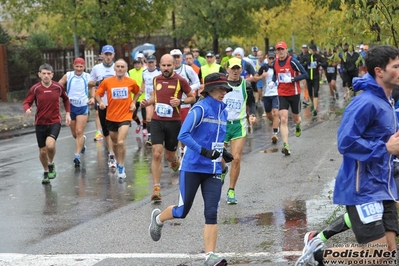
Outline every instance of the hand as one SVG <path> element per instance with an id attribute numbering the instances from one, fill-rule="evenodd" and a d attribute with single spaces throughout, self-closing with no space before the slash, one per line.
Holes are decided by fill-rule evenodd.
<path id="1" fill-rule="evenodd" d="M 170 104 L 173 108 L 174 107 L 180 106 L 180 99 L 179 99 L 175 97 L 170 97 Z"/>
<path id="2" fill-rule="evenodd" d="M 257 122 L 256 116 L 252 115 L 250 115 L 249 120 L 250 124 L 253 124 Z"/>
<path id="3" fill-rule="evenodd" d="M 71 118 L 69 113 L 67 113 L 66 116 L 66 126 L 69 126 L 71 121 Z"/>
<path id="4" fill-rule="evenodd" d="M 140 107 L 144 108 L 144 107 L 148 106 L 148 101 L 145 99 L 143 99 L 140 103 Z"/>
<path id="5" fill-rule="evenodd" d="M 203 147 L 202 146 L 201 152 L 200 154 L 205 157 L 210 159 L 214 160 L 220 157 L 220 152 L 216 150 L 209 150 Z"/>
<path id="6" fill-rule="evenodd" d="M 25 113 L 27 115 L 25 116 L 30 116 L 31 112 L 32 112 L 32 108 L 28 108 L 30 109 L 27 109 Z"/>
<path id="7" fill-rule="evenodd" d="M 93 97 L 89 99 L 87 103 L 90 105 L 93 105 L 95 103 L 95 99 Z"/>
<path id="8" fill-rule="evenodd" d="M 233 155 L 226 150 L 226 148 L 224 148 L 223 151 L 223 155 L 222 155 L 225 162 L 228 163 L 232 161 L 233 159 L 234 161 L 234 159 Z"/>
<path id="9" fill-rule="evenodd" d="M 273 89 L 275 85 L 275 82 L 272 81 L 268 83 L 268 87 L 269 89 Z"/>
<path id="10" fill-rule="evenodd" d="M 130 111 L 133 111 L 133 113 L 136 109 L 136 103 L 134 102 L 132 102 L 130 106 Z"/>
<path id="11" fill-rule="evenodd" d="M 99 103 L 99 108 L 102 110 L 106 109 L 106 104 L 105 106 L 104 102 L 100 102 L 102 103 Z"/>
<path id="12" fill-rule="evenodd" d="M 386 147 L 389 154 L 399 155 L 399 131 L 396 132 L 396 133 L 389 138 L 388 142 L 385 143 Z"/>

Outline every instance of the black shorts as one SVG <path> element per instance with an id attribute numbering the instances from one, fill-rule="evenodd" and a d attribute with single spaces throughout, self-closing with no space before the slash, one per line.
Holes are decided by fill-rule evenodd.
<path id="1" fill-rule="evenodd" d="M 171 151 L 176 151 L 177 149 L 178 139 L 177 139 L 181 126 L 181 121 L 167 121 L 151 119 L 151 139 L 152 145 L 160 144 L 164 146 L 166 150 Z"/>
<path id="2" fill-rule="evenodd" d="M 300 95 L 298 94 L 299 95 L 289 96 L 279 96 L 279 110 L 289 110 L 290 105 L 291 106 L 291 110 L 293 114 L 299 114 L 301 110 Z"/>
<path id="3" fill-rule="evenodd" d="M 40 148 L 42 148 L 46 146 L 46 141 L 47 137 L 51 137 L 57 140 L 61 128 L 61 124 L 54 124 L 50 125 L 37 125 L 35 126 L 36 136 L 39 149 Z"/>
<path id="4" fill-rule="evenodd" d="M 336 80 L 337 78 L 337 72 L 333 73 L 327 73 L 326 75 L 327 81 L 329 84 L 332 80 Z"/>
<path id="5" fill-rule="evenodd" d="M 108 131 L 117 132 L 118 132 L 119 127 L 120 127 L 124 125 L 128 125 L 130 128 L 131 124 L 131 121 L 114 122 L 106 120 L 106 123 Z"/>
<path id="6" fill-rule="evenodd" d="M 357 206 L 345 206 L 350 219 L 352 226 L 352 231 L 354 232 L 356 239 L 359 244 L 365 244 L 376 240 L 385 236 L 385 231 L 391 231 L 396 232 L 397 236 L 399 232 L 398 225 L 398 216 L 396 202 L 394 201 L 383 201 L 383 206 L 384 210 L 383 212 L 382 221 L 378 221 L 365 224 L 360 220 L 356 207 Z"/>

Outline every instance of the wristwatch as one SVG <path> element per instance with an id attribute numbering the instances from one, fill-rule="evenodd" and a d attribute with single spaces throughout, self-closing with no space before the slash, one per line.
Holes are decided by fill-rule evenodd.
<path id="1" fill-rule="evenodd" d="M 181 99 L 180 101 L 180 105 L 184 104 L 184 99 Z"/>
<path id="2" fill-rule="evenodd" d="M 294 78 L 292 76 L 291 81 L 292 82 L 294 82 Z"/>

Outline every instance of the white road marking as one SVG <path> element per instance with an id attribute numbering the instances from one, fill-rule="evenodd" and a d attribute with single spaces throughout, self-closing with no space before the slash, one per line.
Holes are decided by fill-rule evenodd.
<path id="1" fill-rule="evenodd" d="M 157 259 L 161 258 L 168 259 L 203 259 L 205 254 L 194 254 L 172 253 L 124 253 L 96 254 L 68 254 L 46 255 L 38 255 L 14 253 L 0 253 L 0 266 L 24 266 L 28 265 L 33 266 L 76 266 L 92 266 L 104 259 Z M 300 251 L 284 251 L 275 253 L 265 252 L 254 253 L 250 252 L 244 253 L 217 253 L 226 258 L 235 258 L 239 257 L 252 258 L 262 258 L 275 259 L 281 261 L 284 257 L 291 256 L 300 256 L 302 252 Z"/>

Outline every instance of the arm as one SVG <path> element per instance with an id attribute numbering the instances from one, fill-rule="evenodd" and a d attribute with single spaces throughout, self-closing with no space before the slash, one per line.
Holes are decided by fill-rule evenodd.
<path id="1" fill-rule="evenodd" d="M 247 63 L 246 66 L 247 69 L 246 69 L 251 76 L 246 79 L 247 81 L 252 82 L 256 82 L 255 78 L 254 77 L 256 73 L 256 72 L 253 66 L 251 65 L 253 64 Z"/>
<path id="2" fill-rule="evenodd" d="M 67 82 L 67 74 L 64 74 L 64 75 L 59 81 L 60 84 L 65 87 L 65 85 Z"/>
<path id="3" fill-rule="evenodd" d="M 189 76 L 189 80 L 190 80 L 192 84 L 190 85 L 191 89 L 192 93 L 193 92 L 199 89 L 201 85 L 200 82 L 198 75 L 196 73 L 193 68 L 189 66 L 185 66 L 185 67 L 187 70 L 187 75 Z"/>
<path id="4" fill-rule="evenodd" d="M 66 93 L 66 91 L 64 87 L 62 87 L 62 92 L 61 97 L 63 101 L 63 103 L 66 113 L 66 124 L 68 127 L 71 121 L 70 112 L 70 103 L 69 98 Z"/>
<path id="5" fill-rule="evenodd" d="M 293 82 L 296 82 L 304 79 L 308 79 L 309 77 L 307 72 L 304 68 L 296 59 L 292 58 L 291 61 L 291 66 L 292 66 L 294 70 L 298 71 L 301 74 L 295 77 L 294 76 Z"/>
<path id="6" fill-rule="evenodd" d="M 28 93 L 28 94 L 23 103 L 23 109 L 26 115 L 29 116 L 31 113 L 32 109 L 31 107 L 34 101 L 35 97 L 34 93 L 32 89 L 33 88 L 31 88 Z"/>
<path id="7" fill-rule="evenodd" d="M 246 105 L 249 109 L 249 116 L 255 115 L 256 111 L 255 100 L 253 90 L 250 82 L 247 79 L 246 84 L 246 88 L 247 96 Z"/>
<path id="8" fill-rule="evenodd" d="M 267 77 L 268 75 L 268 71 L 269 67 L 266 65 L 262 65 L 264 66 L 261 66 L 258 72 L 259 73 L 256 73 L 254 77 L 255 81 L 258 81 L 263 79 Z"/>
<path id="9" fill-rule="evenodd" d="M 106 87 L 106 82 L 102 82 L 95 93 L 95 98 L 99 105 L 99 108 L 103 110 L 103 109 L 107 108 L 106 107 L 105 103 L 101 100 L 101 97 L 103 97 L 105 93 Z"/>
<path id="10" fill-rule="evenodd" d="M 191 135 L 191 131 L 199 124 L 203 116 L 203 110 L 200 106 L 196 106 L 191 109 L 183 123 L 178 136 L 178 140 L 180 141 L 189 148 L 200 154 L 201 152 L 202 147 L 193 139 Z"/>

